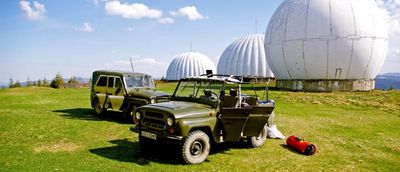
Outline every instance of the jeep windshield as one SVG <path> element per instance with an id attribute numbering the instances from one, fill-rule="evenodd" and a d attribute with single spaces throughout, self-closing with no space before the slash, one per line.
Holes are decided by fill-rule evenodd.
<path id="1" fill-rule="evenodd" d="M 178 85 L 173 96 L 173 100 L 184 101 L 189 101 L 201 103 L 206 104 L 213 106 L 216 106 L 218 103 L 220 91 L 223 89 L 224 85 L 225 84 L 221 81 L 207 80 L 181 80 Z"/>
<path id="2" fill-rule="evenodd" d="M 146 88 L 152 88 L 156 87 L 154 85 L 153 78 L 151 76 L 145 75 L 143 76 L 126 76 L 124 77 L 126 84 L 127 88 L 135 88 L 139 87 Z"/>

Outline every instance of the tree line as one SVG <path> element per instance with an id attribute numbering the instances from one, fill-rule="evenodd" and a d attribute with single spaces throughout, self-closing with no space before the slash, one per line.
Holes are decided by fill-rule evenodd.
<path id="1" fill-rule="evenodd" d="M 71 77 L 67 82 L 64 82 L 64 80 L 61 74 L 56 74 L 56 76 L 50 81 L 45 78 L 36 80 L 37 81 L 31 81 L 29 77 L 28 78 L 25 85 L 24 86 L 26 87 L 42 87 L 61 88 L 73 88 L 86 87 L 91 83 L 91 79 L 86 83 L 82 83 L 77 80 L 75 76 Z M 23 86 L 18 80 L 14 81 L 11 77 L 8 84 L 9 88 L 14 88 L 23 87 Z"/>

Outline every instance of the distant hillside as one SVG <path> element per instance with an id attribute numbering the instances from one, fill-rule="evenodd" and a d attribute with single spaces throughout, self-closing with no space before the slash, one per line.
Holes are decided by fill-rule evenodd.
<path id="1" fill-rule="evenodd" d="M 6 83 L 0 82 L 0 88 L 7 88 L 8 87 L 8 83 Z"/>
<path id="2" fill-rule="evenodd" d="M 400 73 L 385 73 L 387 74 L 382 74 L 377 76 L 376 81 L 376 86 L 375 84 L 376 89 L 387 90 L 391 88 L 392 87 L 397 90 L 399 90 L 400 88 Z"/>
<path id="3" fill-rule="evenodd" d="M 88 78 L 80 77 L 75 77 L 76 80 L 80 83 L 89 83 L 87 82 L 91 79 Z M 64 82 L 67 83 L 69 79 L 68 77 L 68 79 L 64 78 Z"/>
<path id="4" fill-rule="evenodd" d="M 88 83 L 90 79 L 91 78 L 79 77 L 75 77 L 75 78 L 79 83 L 84 84 Z M 0 82 L 0 88 L 7 88 L 9 87 L 8 83 Z M 27 86 L 27 81 L 24 81 L 20 82 L 21 86 L 23 87 Z M 64 83 L 68 83 L 69 78 L 63 78 L 64 82 Z M 49 79 L 48 82 L 51 82 L 51 79 Z M 34 82 L 33 80 L 32 82 Z"/>

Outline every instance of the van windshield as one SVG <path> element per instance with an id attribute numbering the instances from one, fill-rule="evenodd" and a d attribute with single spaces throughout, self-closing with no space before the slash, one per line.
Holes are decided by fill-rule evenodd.
<path id="1" fill-rule="evenodd" d="M 129 88 L 137 87 L 154 88 L 154 84 L 153 79 L 151 76 L 126 76 L 124 77 L 126 84 L 126 86 Z"/>

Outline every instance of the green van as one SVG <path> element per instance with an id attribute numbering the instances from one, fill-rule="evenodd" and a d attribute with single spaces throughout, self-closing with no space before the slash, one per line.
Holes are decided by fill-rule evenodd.
<path id="1" fill-rule="evenodd" d="M 123 111 L 124 117 L 131 118 L 131 113 L 135 111 L 136 107 L 142 106 L 143 105 L 156 103 L 161 102 L 165 102 L 169 100 L 168 94 L 161 92 L 155 90 L 155 84 L 152 76 L 146 74 L 133 72 L 118 71 L 102 70 L 98 70 L 93 72 L 92 78 L 90 99 L 91 101 L 91 105 L 97 115 L 104 114 L 109 108 L 110 110 Z"/>

